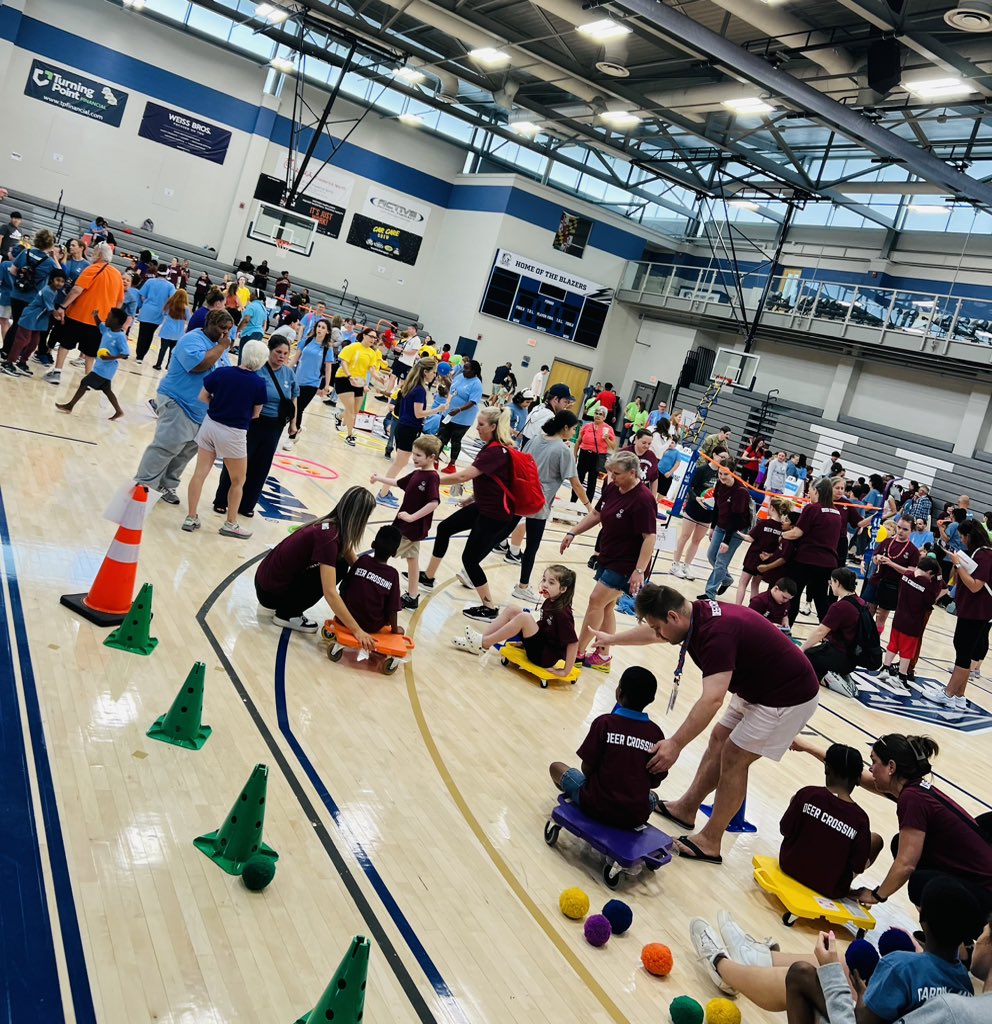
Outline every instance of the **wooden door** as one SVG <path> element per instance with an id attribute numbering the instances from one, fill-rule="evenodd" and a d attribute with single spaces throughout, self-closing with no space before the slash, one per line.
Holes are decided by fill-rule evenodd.
<path id="1" fill-rule="evenodd" d="M 589 382 L 592 370 L 588 367 L 555 358 L 551 366 L 545 388 L 545 393 L 550 386 L 557 383 L 563 383 L 569 386 L 571 393 L 575 398 L 577 407 L 581 407 L 583 393 Z M 576 409 L 576 415 L 581 415 Z"/>

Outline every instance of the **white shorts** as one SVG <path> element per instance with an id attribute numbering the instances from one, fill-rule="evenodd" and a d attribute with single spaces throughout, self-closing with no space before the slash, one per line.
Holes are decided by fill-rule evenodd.
<path id="1" fill-rule="evenodd" d="M 819 693 L 814 698 L 800 705 L 789 707 L 773 707 L 749 703 L 735 694 L 718 724 L 731 730 L 730 739 L 741 749 L 775 761 L 780 760 L 795 738 L 808 722 L 818 706 Z"/>
<path id="2" fill-rule="evenodd" d="M 9 305 L 0 305 L 0 319 L 12 319 L 12 307 Z"/>
<path id="3" fill-rule="evenodd" d="M 195 438 L 198 447 L 213 452 L 222 459 L 247 458 L 247 430 L 232 427 L 215 422 L 207 414 Z"/>

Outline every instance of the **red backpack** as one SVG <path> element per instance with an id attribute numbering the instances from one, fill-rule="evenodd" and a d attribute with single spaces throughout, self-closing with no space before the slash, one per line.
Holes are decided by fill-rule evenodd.
<path id="1" fill-rule="evenodd" d="M 504 492 L 504 507 L 508 513 L 518 516 L 527 517 L 543 510 L 547 504 L 534 458 L 525 452 L 504 446 L 510 458 L 510 471 L 511 487 L 507 488 L 498 478 L 493 477 Z"/>

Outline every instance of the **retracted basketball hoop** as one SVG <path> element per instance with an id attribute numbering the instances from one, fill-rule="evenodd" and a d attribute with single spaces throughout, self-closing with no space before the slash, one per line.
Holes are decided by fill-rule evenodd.
<path id="1" fill-rule="evenodd" d="M 282 250 L 290 250 L 292 242 L 288 239 L 280 238 L 275 240 L 276 247 Z"/>

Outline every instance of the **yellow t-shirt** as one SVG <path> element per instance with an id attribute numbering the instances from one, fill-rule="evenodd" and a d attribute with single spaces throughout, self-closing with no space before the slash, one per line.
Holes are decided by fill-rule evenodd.
<path id="1" fill-rule="evenodd" d="M 244 310 L 251 298 L 251 293 L 247 287 L 239 287 L 236 291 L 236 293 L 241 309 Z"/>
<path id="2" fill-rule="evenodd" d="M 373 348 L 367 347 L 357 340 L 341 349 L 339 357 L 339 366 L 336 376 L 341 378 L 350 377 L 364 381 L 371 367 L 378 364 L 379 352 Z"/>

